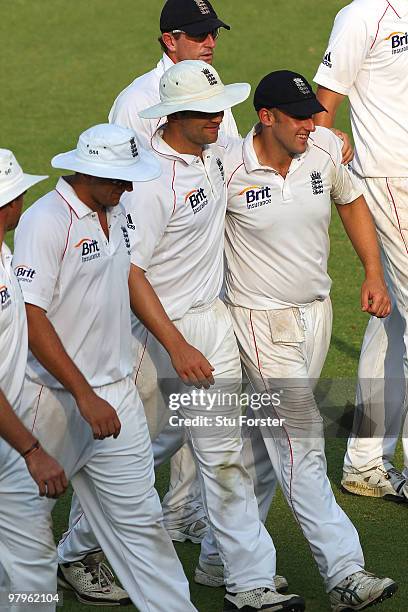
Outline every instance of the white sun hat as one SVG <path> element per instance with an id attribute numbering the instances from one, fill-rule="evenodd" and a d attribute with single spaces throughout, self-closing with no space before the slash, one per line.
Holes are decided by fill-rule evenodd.
<path id="1" fill-rule="evenodd" d="M 161 175 L 161 166 L 153 155 L 140 147 L 137 142 L 136 134 L 133 130 L 110 124 L 101 124 L 89 128 L 80 135 L 76 149 L 54 156 L 50 164 L 55 168 L 69 170 L 97 177 L 129 181 L 150 181 Z"/>
<path id="2" fill-rule="evenodd" d="M 48 176 L 32 175 L 24 173 L 21 167 L 17 161 L 12 151 L 5 149 L 0 149 L 0 207 L 7 205 L 31 187 L 37 183 L 48 178 Z"/>
<path id="3" fill-rule="evenodd" d="M 199 60 L 184 60 L 173 65 L 162 75 L 159 87 L 161 103 L 138 112 L 140 117 L 150 119 L 164 117 L 180 111 L 197 111 L 207 113 L 221 112 L 246 100 L 249 96 L 251 88 L 248 83 L 240 83 L 227 85 L 223 84 L 217 72 L 211 65 Z"/>

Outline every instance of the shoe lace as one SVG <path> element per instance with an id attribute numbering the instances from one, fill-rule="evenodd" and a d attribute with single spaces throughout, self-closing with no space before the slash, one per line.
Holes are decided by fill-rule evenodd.
<path id="1" fill-rule="evenodd" d="M 96 563 L 89 563 L 85 565 L 86 572 L 91 574 L 92 578 L 92 583 L 97 585 L 105 592 L 109 592 L 111 589 L 114 582 L 114 576 L 110 569 L 106 564 L 102 562 Z"/>

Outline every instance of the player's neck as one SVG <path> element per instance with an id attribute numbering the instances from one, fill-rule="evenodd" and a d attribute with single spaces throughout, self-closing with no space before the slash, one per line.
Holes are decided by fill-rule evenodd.
<path id="1" fill-rule="evenodd" d="M 287 150 L 281 146 L 279 142 L 275 140 L 267 130 L 263 130 L 254 136 L 254 149 L 260 164 L 272 168 L 285 178 L 294 156 L 289 154 Z"/>

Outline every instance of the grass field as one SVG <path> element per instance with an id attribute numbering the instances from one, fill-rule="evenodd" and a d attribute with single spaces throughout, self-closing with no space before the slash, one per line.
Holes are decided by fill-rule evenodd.
<path id="1" fill-rule="evenodd" d="M 161 0 L 117 0 L 70 0 L 1 0 L 0 34 L 2 45 L 0 80 L 1 104 L 1 147 L 12 148 L 26 171 L 39 174 L 50 173 L 50 180 L 31 190 L 26 201 L 27 206 L 54 185 L 57 174 L 49 165 L 50 158 L 55 154 L 74 147 L 79 133 L 91 125 L 105 121 L 112 102 L 118 92 L 136 76 L 150 69 L 159 60 L 158 19 L 162 4 Z M 323 53 L 334 15 L 346 2 L 337 0 L 250 0 L 244 3 L 233 0 L 214 1 L 219 13 L 232 27 L 231 33 L 223 32 L 219 42 L 215 64 L 225 82 L 248 81 L 255 85 L 262 76 L 274 69 L 287 68 L 299 71 L 311 80 Z M 342 435 L 327 440 L 329 472 L 336 496 L 359 530 L 366 555 L 367 567 L 380 574 L 390 575 L 400 583 L 400 591 L 396 598 L 380 607 L 384 612 L 404 612 L 407 608 L 408 589 L 404 583 L 407 567 L 407 508 L 380 501 L 346 497 L 338 490 L 346 439 Z M 359 310 L 359 288 L 361 270 L 336 217 L 331 228 L 332 249 L 329 269 L 333 279 L 334 327 L 332 344 L 323 375 L 326 379 L 351 379 L 355 376 L 361 340 L 367 318 Z M 278 571 L 289 579 L 291 590 L 305 596 L 309 612 L 328 611 L 327 599 L 309 548 L 279 493 L 268 518 L 268 527 L 274 538 L 278 553 Z M 200 587 L 191 582 L 192 599 L 201 612 L 214 612 L 222 608 L 223 590 Z M 197 546 L 185 544 L 176 546 L 188 576 L 192 577 L 199 550 Z M 235 116 L 243 135 L 251 126 L 255 116 L 249 101 L 236 109 Z M 66 526 L 69 499 L 66 495 L 57 505 L 54 515 L 56 538 Z M 63 609 L 67 611 L 95 610 L 79 604 L 67 593 Z M 166 492 L 167 466 L 156 475 L 159 492 Z M 344 106 L 339 116 L 338 126 L 348 130 L 347 110 Z M 351 385 L 348 400 L 354 399 Z M 400 465 L 401 455 L 399 451 L 396 463 Z"/>

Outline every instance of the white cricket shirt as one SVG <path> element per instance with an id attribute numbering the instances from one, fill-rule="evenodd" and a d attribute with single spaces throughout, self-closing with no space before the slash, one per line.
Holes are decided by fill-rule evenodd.
<path id="1" fill-rule="evenodd" d="M 349 96 L 351 111 L 351 121 L 356 150 L 353 167 L 361 177 L 408 177 L 408 116 L 406 108 L 406 100 L 408 89 L 408 0 L 355 0 L 340 11 L 335 20 L 326 52 L 314 79 L 319 84 L 338 93 Z"/>
<path id="2" fill-rule="evenodd" d="M 80 200 L 71 186 L 61 177 L 54 191 L 48 193 L 29 208 L 22 217 L 15 235 L 14 270 L 22 288 L 25 302 L 38 306 L 46 311 L 67 353 L 93 387 L 109 384 L 124 378 L 132 372 L 133 361 L 131 345 L 130 308 L 128 286 L 128 278 L 130 266 L 130 246 L 124 211 L 121 205 L 108 209 L 109 241 L 105 235 L 99 223 L 98 215 Z M 33 380 L 48 387 L 61 388 L 61 384 L 29 352 L 28 363 L 28 376 Z"/>
<path id="3" fill-rule="evenodd" d="M 27 357 L 27 329 L 25 307 L 20 287 L 12 268 L 12 254 L 4 242 L 1 248 L 0 263 L 0 388 L 15 411 L 18 413 L 20 398 L 26 369 Z"/>
<path id="4" fill-rule="evenodd" d="M 138 116 L 139 111 L 160 103 L 159 85 L 161 76 L 173 65 L 172 60 L 164 53 L 162 58 L 154 69 L 137 78 L 119 94 L 114 103 L 109 114 L 109 122 L 134 130 L 137 134 L 138 140 L 142 146 L 149 149 L 151 145 L 151 140 L 158 127 L 166 122 L 166 118 L 156 119 L 145 119 Z M 230 108 L 224 112 L 224 117 L 219 134 L 218 144 L 226 147 L 228 137 L 238 137 L 238 130 Z"/>
<path id="5" fill-rule="evenodd" d="M 327 272 L 327 263 L 329 252 L 329 239 L 328 232 L 331 215 L 331 197 L 337 205 L 350 203 L 363 193 L 359 182 L 342 164 L 341 142 L 329 129 L 319 128 L 310 135 L 306 151 L 293 159 L 285 179 L 274 169 L 259 164 L 253 145 L 254 128 L 243 141 L 232 146 L 224 159 L 227 171 L 228 199 L 226 230 L 226 255 L 228 266 L 226 277 L 226 301 L 232 305 L 258 310 L 278 309 L 304 306 L 316 300 L 324 300 L 330 292 L 331 280 Z"/>
<path id="6" fill-rule="evenodd" d="M 161 177 L 148 183 L 138 183 L 133 192 L 124 194 L 121 201 L 125 205 L 128 221 L 128 229 L 132 245 L 132 263 L 146 271 L 146 276 L 160 299 L 170 319 L 179 320 L 191 308 L 209 304 L 219 295 L 223 278 L 223 250 L 226 203 L 226 188 L 222 156 L 225 150 L 215 144 L 204 148 L 203 159 L 192 155 L 179 154 L 163 141 L 159 131 L 152 140 L 153 151 L 163 167 Z"/>

